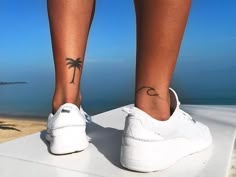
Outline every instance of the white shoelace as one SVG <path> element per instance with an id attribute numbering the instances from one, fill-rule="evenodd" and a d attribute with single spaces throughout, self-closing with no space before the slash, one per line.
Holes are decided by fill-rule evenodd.
<path id="1" fill-rule="evenodd" d="M 195 123 L 197 122 L 187 113 L 180 109 L 180 112 L 186 120 L 190 120 Z M 181 117 L 182 117 L 182 116 L 181 115 Z"/>
<path id="2" fill-rule="evenodd" d="M 85 119 L 87 123 L 93 122 L 92 121 L 92 117 L 85 112 L 81 106 L 80 107 L 80 111 L 81 113 Z"/>
<path id="3" fill-rule="evenodd" d="M 126 106 L 122 108 L 122 112 L 123 111 L 128 114 L 131 114 L 132 112 L 132 107 L 130 106 Z"/>

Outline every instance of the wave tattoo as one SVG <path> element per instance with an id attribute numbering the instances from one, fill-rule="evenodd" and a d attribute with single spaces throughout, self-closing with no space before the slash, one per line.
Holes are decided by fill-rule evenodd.
<path id="1" fill-rule="evenodd" d="M 146 91 L 147 95 L 152 96 L 159 96 L 159 95 L 154 88 L 146 86 L 144 86 L 136 90 L 136 93 L 144 89 L 148 89 Z"/>

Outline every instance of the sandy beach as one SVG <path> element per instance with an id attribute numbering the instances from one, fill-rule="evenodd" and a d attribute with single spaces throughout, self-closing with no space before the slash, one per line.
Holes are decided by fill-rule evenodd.
<path id="1" fill-rule="evenodd" d="M 13 140 L 20 137 L 35 133 L 45 129 L 46 127 L 46 121 L 38 120 L 27 118 L 28 119 L 20 118 L 14 118 L 4 117 L 0 117 L 0 143 L 8 141 Z"/>

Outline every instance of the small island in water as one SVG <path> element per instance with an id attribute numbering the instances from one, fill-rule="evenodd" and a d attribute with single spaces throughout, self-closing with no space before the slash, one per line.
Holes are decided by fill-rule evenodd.
<path id="1" fill-rule="evenodd" d="M 0 85 L 5 85 L 18 84 L 27 84 L 27 82 L 0 82 Z"/>

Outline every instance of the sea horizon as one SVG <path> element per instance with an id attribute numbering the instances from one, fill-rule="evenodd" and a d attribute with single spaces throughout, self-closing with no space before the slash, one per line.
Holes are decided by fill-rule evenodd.
<path id="1" fill-rule="evenodd" d="M 83 97 L 82 104 L 83 108 L 91 115 L 93 115 L 119 107 L 124 106 L 129 104 L 133 104 L 134 96 L 134 65 L 129 65 L 122 68 L 123 72 L 119 73 L 119 68 L 115 68 L 108 64 L 105 68 L 106 70 L 102 73 L 95 69 L 92 65 L 85 68 L 82 79 L 81 88 Z M 0 85 L 0 116 L 9 117 L 19 117 L 32 118 L 36 117 L 36 119 L 46 120 L 51 110 L 51 101 L 54 89 L 54 77 L 53 73 L 43 73 L 45 74 L 26 75 L 29 77 L 23 77 L 14 81 L 10 80 L 0 80 L 0 82 L 27 82 L 24 84 L 18 84 Z M 176 91 L 179 97 L 181 104 L 208 105 L 236 105 L 236 83 L 232 82 L 232 80 L 228 79 L 228 75 L 236 75 L 236 71 L 219 72 L 219 70 L 212 71 L 206 70 L 199 74 L 198 71 L 192 72 L 191 68 L 187 70 L 182 68 L 180 64 L 176 70 L 171 85 Z M 219 84 L 220 81 L 223 84 Z M 227 86 L 231 84 L 231 87 Z M 108 73 L 113 73 L 112 75 Z"/>

